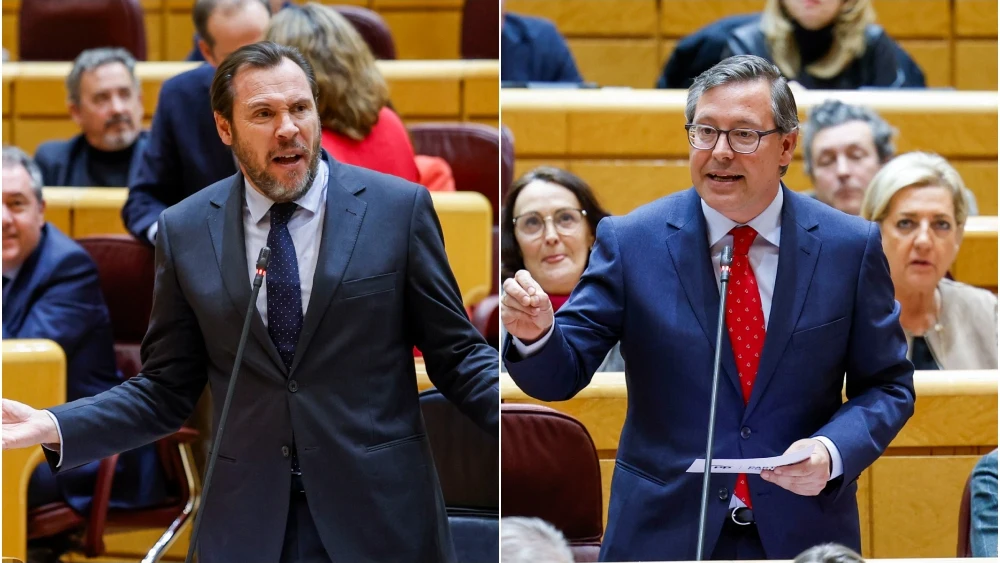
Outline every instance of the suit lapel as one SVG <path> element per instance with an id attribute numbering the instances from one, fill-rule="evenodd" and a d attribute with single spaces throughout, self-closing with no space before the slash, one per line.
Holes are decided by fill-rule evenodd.
<path id="1" fill-rule="evenodd" d="M 785 189 L 781 221 L 782 225 L 779 252 L 778 267 L 766 337 L 761 359 L 750 400 L 745 411 L 744 417 L 749 417 L 774 374 L 778 363 L 786 348 L 802 311 L 806 295 L 813 277 L 822 242 L 811 232 L 819 225 L 809 214 L 796 207 L 796 195 Z M 789 300 L 782 296 L 793 296 Z"/>
<path id="2" fill-rule="evenodd" d="M 334 161 L 324 152 L 324 156 L 329 166 L 329 176 L 325 214 L 310 300 L 304 319 L 291 370 L 295 370 L 311 343 L 321 320 L 328 308 L 331 298 L 340 284 L 357 242 L 360 229 L 368 205 L 355 195 L 365 188 L 345 179 L 345 168 Z"/>
<path id="3" fill-rule="evenodd" d="M 697 193 L 692 187 L 685 195 L 686 203 L 675 207 L 680 211 L 667 219 L 670 233 L 667 239 L 667 246 L 677 274 L 689 302 L 713 350 L 715 346 L 718 325 L 719 289 L 712 267 L 706 224 Z M 735 390 L 741 392 L 731 348 L 724 342 L 721 357 L 721 364 Z"/>
<path id="4" fill-rule="evenodd" d="M 233 177 L 231 189 L 226 199 L 213 200 L 211 204 L 213 208 L 208 215 L 209 228 L 224 285 L 240 318 L 245 317 L 251 296 L 251 287 L 246 253 L 243 221 L 244 183 L 243 175 L 239 173 Z M 270 337 L 259 313 L 255 307 L 252 314 L 251 331 L 278 368 L 285 374 L 287 370 Z"/>

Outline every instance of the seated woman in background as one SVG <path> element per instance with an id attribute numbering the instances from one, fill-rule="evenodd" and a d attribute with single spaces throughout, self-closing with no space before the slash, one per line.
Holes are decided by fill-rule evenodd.
<path id="1" fill-rule="evenodd" d="M 565 303 L 587 266 L 598 223 L 610 214 L 601 207 L 592 190 L 584 181 L 572 173 L 553 167 L 539 167 L 529 172 L 514 182 L 504 201 L 501 218 L 501 258 L 502 280 L 513 276 L 519 269 L 527 270 L 547 294 L 555 312 Z M 597 371 L 624 371 L 624 362 L 617 343 Z M 505 335 L 501 324 L 501 343 Z"/>
<path id="2" fill-rule="evenodd" d="M 388 107 L 388 88 L 365 41 L 350 23 L 332 8 L 312 2 L 303 6 L 292 5 L 276 14 L 271 21 L 267 40 L 294 47 L 302 53 L 313 68 L 319 89 L 318 110 L 323 128 L 321 145 L 337 161 L 397 176 L 413 182 L 420 180 L 408 133 L 398 115 Z"/>
<path id="3" fill-rule="evenodd" d="M 893 87 L 924 86 L 923 75 L 910 58 L 875 22 L 876 16 L 870 0 L 768 0 L 760 20 L 747 23 L 733 30 L 722 53 L 724 58 L 732 55 L 749 54 L 760 56 L 773 62 L 789 80 L 793 80 L 810 89 L 854 89 L 866 86 Z"/>
<path id="4" fill-rule="evenodd" d="M 890 160 L 874 177 L 862 203 L 861 216 L 879 224 L 897 300 L 901 305 L 900 320 L 909 344 L 909 354 L 916 369 L 997 369 L 997 297 L 991 292 L 944 278 L 954 261 L 961 243 L 968 212 L 964 183 L 955 169 L 943 158 L 934 154 L 911 152 Z"/>

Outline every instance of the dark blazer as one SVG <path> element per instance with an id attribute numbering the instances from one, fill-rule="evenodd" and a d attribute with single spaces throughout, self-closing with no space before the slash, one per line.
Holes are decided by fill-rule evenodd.
<path id="1" fill-rule="evenodd" d="M 778 269 L 765 344 L 752 396 L 745 408 L 728 337 L 723 344 L 714 455 L 720 458 L 752 458 L 779 455 L 796 440 L 821 435 L 830 439 L 842 454 L 844 473 L 816 497 L 799 496 L 750 474 L 749 483 L 758 530 L 767 558 L 790 559 L 808 547 L 832 541 L 860 550 L 859 516 L 855 496 L 859 474 L 876 460 L 914 411 L 912 370 L 877 225 L 845 214 L 784 188 Z M 539 353 L 522 361 L 507 339 L 504 353 L 509 373 L 527 394 L 546 401 L 567 400 L 586 386 L 607 352 L 619 338 L 626 367 L 629 405 L 618 449 L 601 560 L 691 560 L 695 557 L 702 475 L 684 472 L 693 460 L 704 456 L 719 295 L 711 263 L 706 224 L 697 193 L 692 189 L 647 204 L 627 215 L 602 220 L 586 273 L 557 315 L 554 332 Z M 729 506 L 736 475 L 712 475 L 706 534 L 706 552 L 712 554 Z M 848 402 L 841 401 L 845 374 Z"/>
<path id="2" fill-rule="evenodd" d="M 583 82 L 572 55 L 564 39 L 552 22 L 542 18 L 520 15 L 508 12 L 504 16 L 501 37 L 501 80 L 515 82 L 554 82 L 577 83 Z"/>
<path id="3" fill-rule="evenodd" d="M 141 240 L 147 241 L 146 232 L 164 210 L 203 188 L 235 173 L 236 167 L 230 148 L 222 142 L 216 130 L 209 92 L 215 69 L 207 64 L 166 80 L 161 89 L 149 139 L 131 183 L 127 200 L 122 210 L 122 217 L 128 231 Z"/>
<path id="4" fill-rule="evenodd" d="M 924 75 L 909 55 L 876 24 L 870 24 L 865 28 L 866 51 L 838 75 L 829 79 L 817 78 L 802 70 L 798 76 L 790 77 L 809 89 L 855 89 L 865 87 L 884 87 L 891 88 L 914 87 L 925 87 Z M 750 54 L 773 60 L 758 21 L 751 21 L 733 30 L 722 54 L 723 58 L 735 55 Z"/>
<path id="5" fill-rule="evenodd" d="M 681 39 L 672 52 L 657 81 L 656 88 L 663 89 L 688 89 L 696 77 L 722 60 L 722 54 L 732 31 L 746 23 L 759 21 L 760 13 L 728 16 L 712 23 Z"/>
<path id="6" fill-rule="evenodd" d="M 3 338 L 27 339 L 36 338 L 53 340 L 64 350 L 67 363 L 67 400 L 74 400 L 95 395 L 113 388 L 121 383 L 115 364 L 114 344 L 110 321 L 99 283 L 96 267 L 86 251 L 51 225 L 45 224 L 39 245 L 20 268 L 3 303 L 2 320 Z M 165 486 L 154 447 L 148 446 L 122 455 L 119 459 L 112 495 L 112 506 L 123 508 L 147 506 L 160 502 L 165 498 Z M 79 512 L 85 512 L 90 504 L 97 468 L 97 462 L 57 476 L 57 484 L 63 497 Z"/>
<path id="7" fill-rule="evenodd" d="M 332 561 L 385 561 L 434 562 L 455 560 L 443 501 L 420 411 L 412 350 L 416 345 L 423 353 L 431 380 L 459 408 L 493 435 L 498 436 L 498 357 L 468 320 L 443 247 L 440 228 L 427 189 L 398 178 L 335 162 L 323 153 L 330 167 L 327 206 L 313 289 L 293 365 L 286 369 L 256 310 L 216 470 L 215 487 L 205 501 L 199 559 L 204 563 L 241 561 L 278 562 L 288 515 L 291 480 L 289 450 L 294 435 L 307 498 L 319 534 Z M 243 232 L 244 179 L 240 173 L 211 186 L 166 211 L 158 222 L 156 294 L 149 330 L 142 344 L 143 373 L 108 393 L 51 410 L 62 427 L 64 464 L 70 467 L 156 439 L 175 430 L 191 413 L 207 380 L 211 386 L 216 418 L 220 414 L 251 292 Z"/>
<path id="8" fill-rule="evenodd" d="M 48 141 L 40 145 L 36 151 L 34 158 L 42 173 L 44 185 L 53 186 L 101 187 L 89 176 L 89 161 L 86 150 L 87 142 L 83 135 L 79 134 L 71 139 L 65 140 Z M 142 130 L 136 140 L 128 174 L 130 181 L 138 168 L 138 164 L 149 136 L 148 132 Z"/>

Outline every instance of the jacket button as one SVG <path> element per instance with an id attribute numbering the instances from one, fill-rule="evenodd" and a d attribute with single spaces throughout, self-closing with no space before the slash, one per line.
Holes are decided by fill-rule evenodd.
<path id="1" fill-rule="evenodd" d="M 290 380 L 287 385 L 288 390 L 292 393 L 293 393 L 297 392 L 298 388 L 297 382 L 294 380 Z"/>
<path id="2" fill-rule="evenodd" d="M 741 428 L 740 435 L 743 439 L 748 439 L 751 435 L 751 430 L 749 427 L 745 426 Z"/>
<path id="3" fill-rule="evenodd" d="M 729 496 L 729 492 L 727 488 L 720 488 L 718 492 L 718 498 L 723 501 L 728 500 Z"/>
<path id="4" fill-rule="evenodd" d="M 290 455 L 290 448 L 287 446 L 282 446 L 281 448 L 281 452 L 283 457 L 288 458 Z"/>

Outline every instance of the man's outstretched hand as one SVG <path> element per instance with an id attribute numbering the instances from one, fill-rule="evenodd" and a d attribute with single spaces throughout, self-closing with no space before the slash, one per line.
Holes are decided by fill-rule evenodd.
<path id="1" fill-rule="evenodd" d="M 58 445 L 59 441 L 58 429 L 49 415 L 42 411 L 12 400 L 2 399 L 2 444 L 2 450 L 24 448 L 41 444 L 52 445 Z"/>

